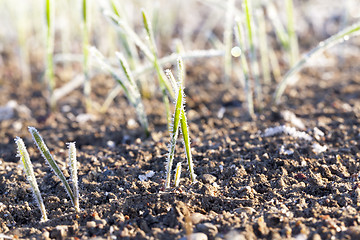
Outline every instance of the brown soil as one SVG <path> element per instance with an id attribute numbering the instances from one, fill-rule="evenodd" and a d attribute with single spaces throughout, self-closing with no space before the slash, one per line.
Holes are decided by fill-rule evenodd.
<path id="1" fill-rule="evenodd" d="M 198 182 L 190 183 L 184 151 L 180 139 L 177 146 L 175 162 L 181 161 L 183 165 L 180 187 L 164 190 L 165 166 L 169 140 L 161 97 L 157 96 L 144 100 L 151 128 L 151 137 L 146 137 L 136 121 L 135 111 L 128 104 L 124 95 L 120 94 L 105 115 L 98 113 L 86 114 L 82 102 L 82 90 L 78 89 L 59 101 L 57 110 L 51 113 L 46 103 L 45 86 L 36 80 L 28 87 L 20 81 L 19 70 L 12 53 L 4 51 L 0 53 L 5 64 L 0 65 L 0 106 L 4 107 L 10 100 L 15 100 L 17 104 L 9 119 L 0 120 L 0 239 L 7 236 L 16 239 L 91 239 L 186 239 L 314 239 L 360 239 L 360 150 L 360 73 L 359 56 L 338 56 L 334 53 L 328 53 L 327 58 L 335 62 L 329 66 L 309 68 L 302 72 L 296 85 L 288 88 L 280 106 L 271 106 L 269 96 L 264 110 L 258 111 L 255 121 L 246 115 L 243 91 L 236 80 L 225 85 L 220 74 L 221 59 L 201 61 L 187 66 L 186 93 L 186 105 L 192 143 L 192 153 Z M 69 178 L 66 142 L 75 141 L 78 152 L 81 213 L 76 213 L 60 181 L 49 168 L 38 152 L 27 129 L 28 125 L 37 127 L 68 179 Z M 13 140 L 17 135 L 23 138 L 30 154 L 41 193 L 48 213 L 49 221 L 39 224 L 41 215 L 16 153 L 16 146 Z M 94 90 L 92 98 L 95 103 L 103 103 L 105 93 L 113 87 L 113 80 L 98 75 L 93 81 Z M 283 133 L 267 136 L 263 134 L 267 128 L 283 125 L 293 127 L 311 136 L 311 141 Z M 294 113 L 304 125 L 303 129 L 285 116 L 289 112 Z M 154 171 L 154 176 L 142 182 L 138 176 Z M 314 147 L 316 143 L 325 148 L 318 153 Z M 265 90 L 271 93 L 276 86 L 267 86 Z M 39 79 L 40 74 L 33 72 L 33 79 Z M 358 48 L 359 44 L 353 43 L 349 47 Z"/>
<path id="2" fill-rule="evenodd" d="M 190 184 L 180 141 L 175 160 L 182 161 L 184 167 L 180 187 L 164 191 L 164 169 L 169 139 L 159 98 L 145 101 L 152 130 L 151 136 L 147 139 L 141 129 L 128 120 L 136 117 L 123 96 L 119 96 L 106 115 L 93 114 L 93 118 L 85 122 L 79 122 L 79 115 L 84 113 L 80 89 L 59 102 L 58 111 L 49 114 L 41 84 L 36 83 L 19 91 L 19 80 L 2 82 L 1 99 L 4 104 L 11 99 L 16 100 L 18 105 L 11 119 L 1 121 L 0 156 L 0 233 L 19 238 L 79 238 L 84 239 L 94 237 L 118 239 L 179 239 L 193 233 L 192 239 L 233 239 L 281 239 L 285 238 L 308 239 L 356 239 L 360 238 L 359 215 L 360 197 L 359 164 L 360 68 L 353 65 L 358 59 L 349 59 L 338 68 L 318 68 L 303 72 L 297 85 L 286 92 L 287 99 L 281 107 L 266 108 L 251 122 L 244 110 L 242 92 L 239 87 L 228 89 L 217 75 L 209 75 L 207 68 L 215 67 L 219 60 L 210 60 L 205 68 L 203 64 L 196 65 L 188 70 L 186 95 L 194 161 L 198 182 Z M 68 177 L 65 163 L 67 154 L 65 142 L 76 141 L 78 152 L 81 213 L 75 213 L 61 183 L 53 174 L 36 149 L 27 130 L 27 126 L 36 126 Z M 14 136 L 21 136 L 27 145 L 50 220 L 39 224 L 40 214 L 16 154 L 16 147 L 13 141 Z M 283 110 L 293 111 L 305 126 L 304 131 L 314 138 L 310 141 L 284 134 L 266 137 L 262 134 L 266 128 L 282 125 L 293 126 L 283 118 Z M 111 86 L 104 85 L 103 77 L 94 80 L 95 88 L 94 99 Z M 328 149 L 321 153 L 314 153 L 312 145 L 315 141 Z M 145 181 L 140 181 L 138 176 L 154 170 L 155 175 Z M 217 115 L 222 107 L 226 110 L 222 119 Z M 323 80 L 324 72 L 331 73 L 331 77 Z M 291 155 L 281 150 L 291 150 Z M 318 134 L 316 127 L 325 135 Z"/>

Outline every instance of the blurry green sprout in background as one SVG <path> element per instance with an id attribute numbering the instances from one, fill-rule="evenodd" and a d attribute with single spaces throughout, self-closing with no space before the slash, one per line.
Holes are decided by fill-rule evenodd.
<path id="1" fill-rule="evenodd" d="M 122 91 L 129 97 L 121 84 L 114 87 L 104 98 L 104 102 L 94 104 L 91 100 L 91 79 L 99 73 L 98 68 L 90 68 L 89 62 L 96 63 L 96 59 L 88 54 L 89 45 L 93 45 L 104 56 L 103 61 L 117 71 L 124 68 L 116 64 L 115 52 L 120 52 L 127 64 L 133 78 L 132 87 L 137 88 L 138 99 L 151 97 L 158 91 L 162 97 L 169 127 L 171 107 L 168 100 L 174 100 L 174 90 L 165 75 L 163 69 L 173 65 L 180 54 L 183 59 L 218 58 L 223 62 L 223 78 L 228 87 L 232 85 L 234 80 L 238 79 L 242 87 L 249 116 L 254 117 L 265 105 L 270 95 L 277 104 L 288 85 L 294 79 L 294 75 L 302 69 L 308 61 L 329 47 L 358 34 L 359 28 L 351 7 L 357 1 L 347 0 L 342 23 L 332 36 L 320 35 L 322 39 L 330 37 L 308 52 L 303 50 L 304 57 L 300 57 L 298 40 L 307 34 L 300 28 L 307 23 L 301 15 L 313 11 L 311 2 L 301 3 L 291 0 L 269 1 L 231 0 L 225 1 L 217 0 L 167 1 L 163 0 L 138 2 L 117 0 L 94 1 L 86 0 L 69 1 L 35 0 L 15 7 L 11 0 L 0 0 L 2 6 L 0 10 L 1 21 L 4 27 L 0 31 L 0 40 L 5 44 L 16 40 L 17 44 L 13 51 L 17 53 L 19 66 L 24 84 L 40 80 L 38 72 L 43 71 L 45 81 L 44 90 L 48 88 L 49 104 L 53 110 L 60 99 L 70 94 L 74 89 L 83 86 L 84 107 L 88 110 L 93 109 L 103 112 L 107 110 L 113 99 Z M 42 68 L 33 69 L 29 66 L 42 59 L 45 64 Z M 145 117 L 138 116 L 147 114 L 136 111 L 141 125 L 146 129 Z M 63 65 L 70 70 L 66 76 L 58 67 Z M 77 65 L 82 62 L 83 73 L 78 71 Z M 154 85 L 154 74 L 158 80 Z M 278 85 L 269 90 L 268 86 Z M 181 44 L 182 50 L 177 49 Z"/>

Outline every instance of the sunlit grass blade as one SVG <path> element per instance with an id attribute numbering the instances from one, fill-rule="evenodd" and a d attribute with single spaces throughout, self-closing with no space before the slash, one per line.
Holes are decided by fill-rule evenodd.
<path id="1" fill-rule="evenodd" d="M 91 85 L 89 76 L 88 71 L 88 59 L 89 51 L 88 53 L 89 44 L 88 15 L 88 1 L 86 0 L 82 0 L 82 37 L 83 43 L 82 41 L 83 59 L 83 71 L 85 80 L 84 83 L 84 90 L 83 88 L 85 100 L 85 105 L 88 112 L 91 108 L 91 100 L 90 96 L 91 92 Z"/>
<path id="2" fill-rule="evenodd" d="M 144 27 L 146 31 L 149 42 L 150 48 L 153 54 L 153 60 L 154 66 L 158 75 L 159 83 L 163 96 L 163 100 L 165 107 L 167 119 L 168 127 L 170 128 L 171 121 L 170 114 L 170 106 L 168 98 L 166 92 L 166 88 L 169 92 L 170 91 L 168 95 L 173 96 L 174 91 L 169 89 L 171 89 L 171 85 L 169 85 L 169 81 L 167 80 L 165 75 L 159 64 L 158 59 L 157 47 L 156 46 L 152 28 L 147 16 L 147 15 L 143 9 L 142 11 L 142 15 Z"/>
<path id="3" fill-rule="evenodd" d="M 297 36 L 295 30 L 295 21 L 294 17 L 293 0 L 286 0 L 286 4 L 287 22 L 287 26 L 289 41 L 290 61 L 290 65 L 291 67 L 295 65 L 299 58 L 299 50 Z"/>
<path id="4" fill-rule="evenodd" d="M 15 139 L 16 145 L 17 143 L 18 154 L 23 164 L 25 173 L 30 184 L 36 201 L 40 209 L 42 215 L 41 220 L 43 222 L 48 220 L 44 203 L 39 190 L 34 173 L 31 161 L 25 145 L 23 141 L 20 137 L 16 137 Z"/>
<path id="5" fill-rule="evenodd" d="M 254 43 L 253 34 L 253 23 L 252 16 L 251 1 L 247 0 L 244 0 L 244 9 L 246 17 L 246 22 L 247 32 L 249 47 L 249 54 L 252 77 L 254 78 L 255 87 L 256 99 L 259 106 L 261 109 L 263 103 L 262 86 L 260 81 L 259 72 L 259 68 L 257 60 L 256 51 Z"/>
<path id="6" fill-rule="evenodd" d="M 267 16 L 268 16 L 274 28 L 276 35 L 282 46 L 285 50 L 289 51 L 289 38 L 288 34 L 285 29 L 284 25 L 282 23 L 280 18 L 279 17 L 279 13 L 274 5 L 271 1 L 267 1 L 269 2 L 266 5 Z"/>
<path id="7" fill-rule="evenodd" d="M 309 60 L 317 56 L 325 50 L 330 47 L 345 40 L 348 40 L 349 38 L 360 34 L 360 20 L 354 24 L 346 28 L 338 33 L 319 43 L 317 47 L 314 48 L 304 55 L 285 75 L 282 80 L 278 85 L 276 90 L 273 96 L 273 100 L 277 103 L 279 103 L 281 97 L 287 86 L 291 80 L 293 76 L 301 70 Z"/>
<path id="8" fill-rule="evenodd" d="M 253 93 L 250 80 L 248 63 L 246 57 L 244 53 L 245 47 L 244 33 L 243 29 L 242 24 L 239 18 L 236 19 L 235 35 L 239 46 L 241 51 L 240 55 L 242 71 L 244 76 L 244 89 L 246 96 L 246 100 L 248 112 L 250 117 L 254 117 Z"/>
<path id="9" fill-rule="evenodd" d="M 233 28 L 234 16 L 234 8 L 235 0 L 228 0 L 227 4 L 226 17 L 224 32 L 224 43 L 225 49 L 224 64 L 224 68 L 225 82 L 229 82 L 232 72 L 232 61 L 231 52 L 233 40 L 232 38 L 233 34 L 232 35 Z"/>
<path id="10" fill-rule="evenodd" d="M 80 211 L 79 202 L 79 194 L 78 179 L 77 166 L 76 151 L 75 142 L 72 142 L 68 144 L 69 152 L 69 161 L 71 176 L 73 188 L 74 200 L 74 206 L 76 211 L 78 212 Z"/>
<path id="11" fill-rule="evenodd" d="M 130 70 L 130 68 L 125 58 L 121 53 L 117 52 L 116 51 L 116 56 L 117 56 L 119 60 L 124 73 L 129 83 L 129 93 L 133 95 L 131 96 L 135 99 L 131 100 L 134 107 L 140 123 L 144 129 L 147 136 L 149 136 L 149 131 L 148 122 L 144 107 L 142 102 L 140 93 L 137 86 L 132 74 Z"/>
<path id="12" fill-rule="evenodd" d="M 195 182 L 196 180 L 196 176 L 194 170 L 194 166 L 193 164 L 191 150 L 189 132 L 188 128 L 187 119 L 184 108 L 184 106 L 181 111 L 181 130 L 183 137 L 183 143 L 185 148 L 185 152 L 188 164 L 188 168 L 190 176 L 191 182 Z"/>
<path id="13" fill-rule="evenodd" d="M 175 187 L 178 187 L 180 182 L 181 172 L 181 162 L 178 162 L 176 166 L 175 177 L 174 176 Z"/>
<path id="14" fill-rule="evenodd" d="M 180 124 L 181 112 L 183 108 L 183 100 L 182 83 L 178 81 L 178 87 L 176 100 L 175 107 L 175 111 L 173 117 L 172 125 L 170 131 L 170 139 L 169 150 L 166 168 L 166 179 L 165 188 L 169 188 L 170 186 L 171 175 L 171 171 L 175 153 L 175 149 L 176 143 L 178 137 L 179 129 Z M 170 70 L 166 71 L 166 72 L 169 78 L 170 78 L 174 79 L 174 77 Z"/>
<path id="15" fill-rule="evenodd" d="M 121 53 L 117 52 L 116 55 L 120 62 L 120 64 L 124 73 L 124 76 L 120 76 L 109 64 L 105 62 L 105 58 L 95 47 L 91 47 L 90 52 L 97 61 L 103 70 L 104 70 L 111 74 L 113 78 L 117 81 L 123 90 L 130 104 L 134 107 L 139 121 L 141 125 L 144 129 L 147 136 L 149 135 L 148 122 L 145 110 L 142 101 L 140 93 L 138 88 L 133 77 L 127 62 Z M 116 92 L 113 94 L 117 94 Z"/>
<path id="16" fill-rule="evenodd" d="M 62 172 L 55 161 L 48 148 L 37 130 L 33 127 L 29 127 L 28 129 L 32 136 L 35 143 L 44 159 L 45 159 L 50 166 L 51 168 L 54 172 L 59 178 L 63 184 L 65 189 L 69 196 L 73 205 L 75 208 L 75 210 L 79 210 L 75 207 L 76 200 L 71 188 Z"/>
<path id="17" fill-rule="evenodd" d="M 48 85 L 49 95 L 49 103 L 52 109 L 54 109 L 56 105 L 56 103 L 53 98 L 53 92 L 55 88 L 54 64 L 53 60 L 54 42 L 54 13 L 55 9 L 54 2 L 53 0 L 45 0 L 45 7 L 46 33 L 46 81 Z"/>

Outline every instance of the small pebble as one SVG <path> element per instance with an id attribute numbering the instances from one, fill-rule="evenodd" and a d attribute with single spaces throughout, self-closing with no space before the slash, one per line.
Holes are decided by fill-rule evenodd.
<path id="1" fill-rule="evenodd" d="M 181 238 L 181 240 L 208 240 L 208 238 L 206 234 L 202 233 L 193 233 L 189 235 L 189 236 Z"/>
<path id="2" fill-rule="evenodd" d="M 88 221 L 86 224 L 87 228 L 95 228 L 97 224 L 96 223 L 95 221 Z"/>
<path id="3" fill-rule="evenodd" d="M 206 216 L 200 213 L 194 212 L 196 213 L 191 214 L 191 222 L 196 225 L 197 224 L 206 219 Z"/>
<path id="4" fill-rule="evenodd" d="M 213 183 L 218 179 L 214 176 L 210 174 L 203 174 L 202 176 L 202 180 L 206 183 L 212 184 Z"/>
<path id="5" fill-rule="evenodd" d="M 227 240 L 246 240 L 245 236 L 237 231 L 233 230 L 231 231 L 225 235 L 224 239 Z"/>
<path id="6" fill-rule="evenodd" d="M 208 223 L 198 224 L 196 227 L 196 229 L 200 232 L 204 233 L 208 236 L 210 236 L 215 237 L 218 232 L 218 230 L 216 226 L 214 224 L 207 222 Z"/>

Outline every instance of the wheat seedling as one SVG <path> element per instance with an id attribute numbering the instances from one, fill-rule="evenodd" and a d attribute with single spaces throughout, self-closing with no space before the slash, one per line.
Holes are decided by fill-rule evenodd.
<path id="1" fill-rule="evenodd" d="M 125 59 L 120 53 L 115 53 L 119 59 L 122 69 L 124 73 L 125 77 L 120 76 L 110 65 L 106 63 L 104 57 L 95 47 L 91 47 L 90 50 L 91 53 L 103 69 L 111 74 L 113 78 L 117 81 L 122 88 L 130 104 L 134 107 L 138 117 L 138 119 L 145 131 L 146 135 L 149 135 L 148 123 L 145 111 L 142 102 L 140 93 L 129 68 L 128 64 Z"/>
<path id="2" fill-rule="evenodd" d="M 253 22 L 252 15 L 251 2 L 248 0 L 244 0 L 244 8 L 246 19 L 247 34 L 249 46 L 249 54 L 252 77 L 254 78 L 256 98 L 260 108 L 262 108 L 263 100 L 262 92 L 262 88 L 259 76 L 259 68 L 256 55 L 256 51 L 253 36 Z"/>
<path id="3" fill-rule="evenodd" d="M 75 142 L 70 142 L 72 143 L 68 143 L 69 153 L 69 164 L 70 168 L 71 176 L 73 187 L 74 199 L 75 201 L 74 206 L 76 211 L 78 212 L 80 211 L 79 204 L 79 190 L 78 183 L 77 168 L 76 149 Z"/>
<path id="4" fill-rule="evenodd" d="M 183 81 L 185 73 L 184 73 L 182 60 L 179 57 L 178 61 L 178 65 L 179 75 L 177 82 L 170 70 L 167 70 L 166 73 L 170 81 L 177 84 L 176 93 L 175 111 L 173 117 L 172 126 L 170 129 L 170 139 L 169 150 L 166 168 L 166 179 L 165 188 L 170 188 L 171 171 L 175 153 L 175 147 L 179 132 L 179 128 L 181 128 L 183 139 L 184 146 L 187 159 L 190 176 L 191 181 L 194 182 L 196 177 L 193 168 L 192 156 L 190 146 L 190 141 L 188 128 L 187 124 L 187 120 L 184 108 L 184 98 L 185 98 L 183 90 Z"/>
<path id="5" fill-rule="evenodd" d="M 54 13 L 55 9 L 53 0 L 46 0 L 45 3 L 45 9 L 46 31 L 46 47 L 47 45 L 46 52 L 46 80 L 48 85 L 49 93 L 49 102 L 52 109 L 55 107 L 56 103 L 53 97 L 53 93 L 55 86 L 54 65 L 53 59 L 54 43 Z"/>
<path id="6" fill-rule="evenodd" d="M 295 30 L 294 14 L 293 7 L 293 0 L 286 0 L 286 4 L 287 21 L 288 25 L 287 26 L 289 41 L 290 61 L 290 65 L 291 67 L 295 65 L 299 58 L 299 50 L 297 36 Z"/>
<path id="7" fill-rule="evenodd" d="M 288 71 L 285 75 L 282 80 L 278 85 L 276 90 L 273 96 L 274 102 L 278 103 L 286 87 L 294 75 L 301 70 L 310 59 L 316 56 L 321 53 L 328 48 L 346 40 L 353 36 L 360 35 L 360 20 L 354 24 L 346 28 L 338 33 L 319 43 L 317 47 L 314 48 L 307 53 Z"/>
<path id="8" fill-rule="evenodd" d="M 30 184 L 35 198 L 38 205 L 40 209 L 42 215 L 41 220 L 43 222 L 48 220 L 44 203 L 39 190 L 34 173 L 32 163 L 31 163 L 29 155 L 25 145 L 23 141 L 20 137 L 16 137 L 15 139 L 16 145 L 17 143 L 18 154 L 23 164 L 25 173 Z"/>
<path id="9" fill-rule="evenodd" d="M 165 106 L 167 123 L 168 123 L 168 127 L 170 128 L 170 108 L 169 99 L 166 93 L 166 77 L 160 65 L 159 66 L 158 55 L 157 50 L 153 33 L 152 27 L 149 21 L 148 20 L 147 15 L 144 10 L 142 10 L 142 14 L 144 27 L 146 31 L 147 35 L 149 41 L 150 49 L 153 55 L 153 61 L 154 67 L 156 70 L 158 76 L 160 88 L 162 92 L 163 101 Z"/>
<path id="10" fill-rule="evenodd" d="M 232 35 L 233 27 L 234 15 L 233 17 L 234 10 L 235 0 L 228 0 L 226 12 L 227 12 L 224 30 L 224 41 L 225 51 L 224 62 L 225 82 L 227 82 L 228 83 L 231 77 L 232 69 L 231 53 L 233 38 L 232 40 L 233 34 Z"/>
<path id="11" fill-rule="evenodd" d="M 88 112 L 91 108 L 91 100 L 90 96 L 91 92 L 91 85 L 89 76 L 88 71 L 88 55 L 89 53 L 88 48 L 89 44 L 88 23 L 88 4 L 87 0 L 82 0 L 82 37 L 83 63 L 84 83 L 84 89 L 83 89 L 85 100 L 85 105 Z"/>
<path id="12" fill-rule="evenodd" d="M 249 115 L 252 119 L 254 115 L 253 93 L 250 80 L 249 73 L 249 69 L 246 57 L 244 54 L 245 44 L 244 35 L 243 37 L 244 32 L 239 18 L 236 19 L 236 24 L 235 33 L 237 41 L 241 51 L 240 56 L 241 63 L 243 75 L 244 75 L 244 89 L 246 96 L 247 107 Z"/>
<path id="13" fill-rule="evenodd" d="M 50 166 L 51 168 L 59 178 L 63 184 L 65 189 L 69 196 L 74 207 L 76 211 L 79 211 L 78 201 L 78 194 L 74 194 L 61 170 L 59 168 L 50 152 L 42 138 L 37 130 L 33 127 L 29 127 L 28 129 L 32 136 L 35 143 L 44 159 L 45 159 Z M 76 183 L 72 183 L 76 185 L 78 184 Z M 74 173 L 76 172 L 75 170 Z"/>
<path id="14" fill-rule="evenodd" d="M 180 182 L 181 170 L 181 162 L 178 162 L 176 166 L 174 181 L 175 183 L 175 187 L 178 187 Z"/>

